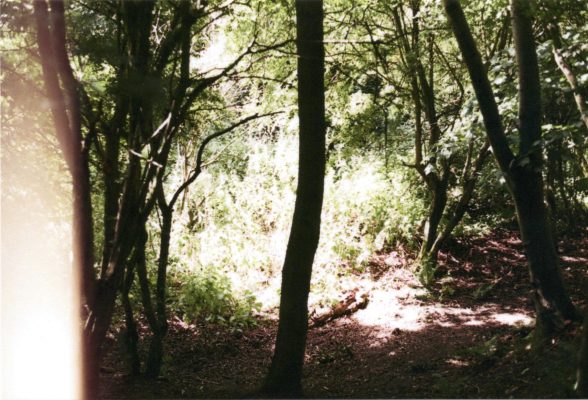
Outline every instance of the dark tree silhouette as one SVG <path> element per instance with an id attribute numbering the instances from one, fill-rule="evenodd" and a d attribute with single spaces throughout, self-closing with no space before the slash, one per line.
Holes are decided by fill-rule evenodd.
<path id="1" fill-rule="evenodd" d="M 308 310 L 307 306 L 313 261 L 320 235 L 320 221 L 323 198 L 325 166 L 325 135 L 324 72 L 323 17 L 323 5 L 321 0 L 297 0 L 296 4 L 297 22 L 298 78 L 299 135 L 299 164 L 297 194 L 292 225 L 283 268 L 278 331 L 275 350 L 269 372 L 263 389 L 264 393 L 273 396 L 298 396 L 301 392 L 301 376 L 304 358 L 308 323 Z"/>

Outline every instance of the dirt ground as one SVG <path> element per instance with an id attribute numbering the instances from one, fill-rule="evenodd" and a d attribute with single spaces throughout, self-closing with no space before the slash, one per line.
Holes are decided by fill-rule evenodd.
<path id="1" fill-rule="evenodd" d="M 303 385 L 308 398 L 573 398 L 573 378 L 580 331 L 578 324 L 567 324 L 559 336 L 542 351 L 531 350 L 529 336 L 533 324 L 529 280 L 521 243 L 516 234 L 507 230 L 497 230 L 486 238 L 451 243 L 448 252 L 441 253 L 440 278 L 432 293 L 425 292 L 405 266 L 411 260 L 400 250 L 374 256 L 367 271 L 358 277 L 358 287 L 370 295 L 367 308 L 309 331 Z M 154 382 L 128 376 L 122 359 L 116 328 L 109 339 L 102 375 L 101 398 L 251 398 L 261 383 L 270 362 L 277 324 L 275 320 L 263 320 L 258 327 L 241 333 L 233 333 L 221 327 L 187 325 L 174 316 L 166 344 L 168 352 L 162 377 Z M 574 239 L 564 238 L 559 243 L 563 271 L 573 300 L 581 309 L 585 308 L 588 289 L 588 229 Z"/>

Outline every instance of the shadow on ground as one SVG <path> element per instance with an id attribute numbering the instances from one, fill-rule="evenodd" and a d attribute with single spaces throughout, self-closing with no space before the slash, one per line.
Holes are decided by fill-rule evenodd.
<path id="1" fill-rule="evenodd" d="M 440 268 L 441 278 L 431 294 L 422 291 L 401 263 L 389 268 L 380 264 L 376 279 L 368 274 L 360 284 L 370 295 L 370 303 L 366 309 L 309 332 L 303 387 L 307 396 L 315 398 L 571 398 L 579 327 L 572 324 L 540 354 L 528 349 L 528 338 L 532 325 L 532 308 L 529 298 L 528 277 L 520 242 L 512 232 L 500 231 L 488 238 L 463 244 L 455 243 L 443 254 Z M 172 323 L 167 345 L 169 352 L 162 378 L 155 382 L 126 376 L 116 339 L 111 340 L 103 374 L 102 398 L 223 398 L 246 397 L 260 384 L 269 365 L 277 322 L 270 320 L 261 321 L 260 327 L 241 333 L 231 332 L 224 328 L 189 326 L 176 319 Z M 574 299 L 582 307 L 588 284 L 588 241 L 585 236 L 579 240 L 562 242 L 562 267 Z"/>

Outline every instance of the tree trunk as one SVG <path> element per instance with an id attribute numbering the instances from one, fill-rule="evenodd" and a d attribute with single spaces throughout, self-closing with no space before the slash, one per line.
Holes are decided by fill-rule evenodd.
<path id="1" fill-rule="evenodd" d="M 445 210 L 447 202 L 447 193 L 448 179 L 443 179 L 436 182 L 432 191 L 432 197 L 430 206 L 429 215 L 425 228 L 425 238 L 421 246 L 418 262 L 419 269 L 418 274 L 420 282 L 427 288 L 434 282 L 434 275 L 437 264 L 438 247 L 434 247 L 438 234 L 439 226 Z"/>
<path id="2" fill-rule="evenodd" d="M 120 139 L 119 135 L 120 129 L 124 123 L 123 119 L 125 114 L 120 110 L 122 106 L 118 105 L 113 121 L 117 126 L 113 127 L 105 136 L 105 148 L 103 172 L 104 177 L 103 224 L 103 247 L 101 272 L 107 268 L 109 259 L 114 243 L 116 220 L 119 206 L 120 188 L 118 181 L 120 173 L 119 168 Z"/>
<path id="3" fill-rule="evenodd" d="M 543 200 L 542 174 L 526 170 L 520 170 L 516 176 L 512 191 L 514 196 L 521 235 L 530 271 L 531 280 L 534 291 L 534 299 L 537 315 L 537 324 L 542 327 L 543 332 L 537 334 L 548 338 L 560 323 L 557 317 L 558 312 L 566 319 L 572 320 L 577 318 L 575 309 L 566 292 L 558 263 L 555 242 L 552 236 L 548 213 Z"/>
<path id="4" fill-rule="evenodd" d="M 267 395 L 280 397 L 301 396 L 301 379 L 308 325 L 308 311 L 307 307 L 313 261 L 320 234 L 320 223 L 324 186 L 325 158 L 325 138 L 324 71 L 323 20 L 323 7 L 322 0 L 296 0 L 297 22 L 298 76 L 299 137 L 299 166 L 297 194 L 293 219 L 282 275 L 281 296 L 278 331 L 274 356 L 262 391 Z"/>
<path id="5" fill-rule="evenodd" d="M 542 150 L 540 145 L 541 135 L 541 89 L 538 63 L 532 25 L 532 9 L 529 0 L 512 0 L 511 9 L 513 31 L 519 80 L 519 161 L 511 168 L 512 190 L 517 210 L 522 239 L 525 246 L 534 290 L 535 302 L 538 312 L 538 323 L 545 328 L 543 333 L 550 334 L 549 330 L 556 318 L 549 316 L 549 321 L 539 321 L 545 314 L 559 311 L 565 319 L 577 319 L 576 311 L 567 294 L 559 268 L 555 242 L 544 201 L 544 186 L 542 174 Z"/>
<path id="6" fill-rule="evenodd" d="M 135 244 L 136 229 L 139 218 L 136 211 L 138 207 L 137 188 L 140 170 L 140 165 L 136 159 L 131 158 L 116 224 L 114 244 L 107 268 L 103 270 L 94 295 L 93 305 L 87 318 L 84 330 L 87 337 L 88 349 L 91 359 L 95 361 L 92 365 L 95 371 L 94 381 L 90 382 L 93 394 L 97 390 L 98 378 L 98 365 L 101 354 L 101 347 L 111 323 L 116 297 L 121 285 L 124 274 L 124 267 Z"/>
<path id="7" fill-rule="evenodd" d="M 163 352 L 163 342 L 168 329 L 166 303 L 166 295 L 167 285 L 166 281 L 169 256 L 169 251 L 172 222 L 172 207 L 160 206 L 162 221 L 158 266 L 156 290 L 157 329 L 153 331 L 149 351 L 146 370 L 146 375 L 151 378 L 157 378 L 161 371 Z"/>
<path id="8" fill-rule="evenodd" d="M 437 235 L 434 242 L 429 251 L 436 259 L 438 253 L 442 246 L 448 239 L 455 228 L 462 220 L 473 196 L 475 187 L 479 173 L 482 169 L 488 154 L 489 144 L 487 140 L 480 150 L 472 166 L 471 160 L 473 148 L 473 142 L 470 143 L 470 151 L 464 167 L 462 191 L 462 194 L 451 215 L 445 225 L 442 232 Z"/>
<path id="9" fill-rule="evenodd" d="M 136 376 L 140 374 L 140 360 L 138 352 L 138 345 L 139 337 L 133 313 L 132 306 L 129 296 L 130 289 L 131 289 L 134 277 L 134 263 L 132 262 L 128 264 L 126 274 L 122 288 L 121 293 L 122 302 L 125 315 L 126 328 L 125 337 L 125 349 L 127 353 L 128 364 L 131 375 Z"/>
<path id="10" fill-rule="evenodd" d="M 582 340 L 581 347 L 579 353 L 578 366 L 577 371 L 576 390 L 578 395 L 582 398 L 588 398 L 588 312 L 584 317 L 584 321 L 582 335 Z"/>
<path id="11" fill-rule="evenodd" d="M 57 138 L 72 179 L 72 203 L 73 213 L 72 229 L 73 235 L 72 239 L 74 271 L 81 299 L 91 307 L 95 291 L 95 279 L 93 261 L 93 230 L 90 176 L 88 162 L 88 154 L 82 137 L 78 87 L 69 63 L 69 59 L 66 49 L 66 39 L 63 2 L 57 1 L 50 1 L 51 8 L 49 13 L 47 4 L 44 0 L 33 2 L 38 44 L 44 82 L 50 106 Z M 95 397 L 95 385 L 98 375 L 97 360 L 91 350 L 89 337 L 80 332 L 81 336 L 82 378 L 82 396 L 86 399 Z M 49 19 L 52 26 L 50 30 Z M 64 89 L 60 85 L 60 79 Z"/>
<path id="12" fill-rule="evenodd" d="M 531 278 L 534 289 L 533 295 L 537 309 L 537 320 L 538 336 L 549 334 L 552 328 L 561 324 L 560 316 L 566 319 L 577 319 L 577 313 L 566 292 L 559 268 L 554 241 L 544 203 L 544 192 L 541 172 L 541 150 L 540 146 L 541 130 L 540 89 L 537 60 L 531 22 L 532 13 L 528 1 L 520 0 L 512 0 L 513 30 L 516 48 L 519 79 L 519 154 L 516 158 L 509 147 L 487 73 L 458 0 L 443 0 L 450 24 L 458 43 L 470 75 L 483 117 L 488 137 L 493 149 L 496 160 L 507 179 L 508 186 L 515 202 L 522 239 L 525 245 Z"/>
<path id="13" fill-rule="evenodd" d="M 147 232 L 144 224 L 140 229 L 136 249 L 137 255 L 136 260 L 137 270 L 140 286 L 141 296 L 145 314 L 152 333 L 152 337 L 150 345 L 146 375 L 148 378 L 156 378 L 159 372 L 161 353 L 162 349 L 161 345 L 162 341 L 161 336 L 161 332 L 157 315 L 152 303 L 146 262 L 145 250 L 147 242 Z"/>

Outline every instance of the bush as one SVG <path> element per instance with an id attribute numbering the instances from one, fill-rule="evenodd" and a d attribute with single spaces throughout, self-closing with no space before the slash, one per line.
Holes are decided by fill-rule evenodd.
<path id="1" fill-rule="evenodd" d="M 226 324 L 233 328 L 240 329 L 256 325 L 255 313 L 261 308 L 252 292 L 246 292 L 240 297 L 235 296 L 230 280 L 225 276 L 215 271 L 203 271 L 199 273 L 189 273 L 183 278 L 184 283 L 180 290 L 179 301 L 179 307 L 186 321 L 193 322 L 200 320 L 215 323 Z"/>

